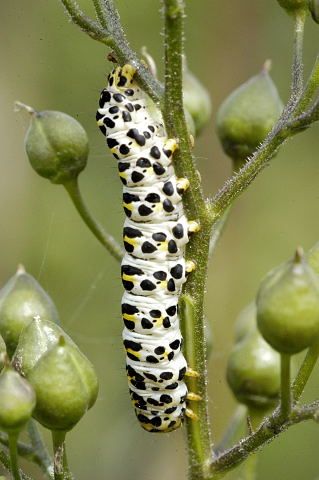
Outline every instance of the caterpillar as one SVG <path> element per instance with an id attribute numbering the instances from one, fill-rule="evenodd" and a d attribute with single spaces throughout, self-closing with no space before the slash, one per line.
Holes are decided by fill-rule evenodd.
<path id="1" fill-rule="evenodd" d="M 176 179 L 172 159 L 173 154 L 177 147 L 176 140 L 167 138 L 163 122 L 158 111 L 153 109 L 148 98 L 134 80 L 135 68 L 128 64 L 121 67 L 117 67 L 108 75 L 108 85 L 101 93 L 96 117 L 99 128 L 106 137 L 106 142 L 118 164 L 118 172 L 123 185 L 123 205 L 126 216 L 123 232 L 125 252 L 121 267 L 122 282 L 125 290 L 122 300 L 122 315 L 124 323 L 123 340 L 126 353 L 126 368 L 131 399 L 139 422 L 144 429 L 151 432 L 168 432 L 176 429 L 180 426 L 187 411 L 186 402 L 188 393 L 184 378 L 188 366 L 182 351 L 182 337 L 179 324 L 178 301 L 182 286 L 187 276 L 195 267 L 193 262 L 184 260 L 184 250 L 191 233 L 198 231 L 199 225 L 194 221 L 188 221 L 183 210 L 182 195 L 189 185 L 188 179 Z"/>

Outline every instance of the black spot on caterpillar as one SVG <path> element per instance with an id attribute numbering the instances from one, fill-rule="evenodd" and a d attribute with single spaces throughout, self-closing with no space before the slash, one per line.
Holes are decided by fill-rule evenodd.
<path id="1" fill-rule="evenodd" d="M 188 222 L 183 210 L 181 195 L 188 186 L 188 180 L 176 178 L 171 159 L 177 146 L 175 139 L 168 139 L 160 115 L 154 118 L 154 108 L 150 109 L 150 101 L 134 81 L 135 69 L 130 65 L 114 68 L 108 78 L 108 86 L 101 92 L 96 120 L 113 155 L 118 161 L 118 170 L 123 186 L 123 206 L 127 217 L 124 224 L 123 237 L 126 253 L 122 262 L 122 281 L 125 291 L 122 301 L 122 314 L 124 323 L 123 340 L 127 356 L 126 367 L 131 398 L 138 419 L 144 429 L 151 432 L 168 432 L 176 429 L 181 425 L 186 409 L 187 388 L 184 379 L 187 367 L 186 361 L 181 350 L 182 344 L 178 313 L 178 298 L 189 268 L 184 260 L 184 250 L 189 238 L 189 233 L 198 230 L 197 222 Z"/>

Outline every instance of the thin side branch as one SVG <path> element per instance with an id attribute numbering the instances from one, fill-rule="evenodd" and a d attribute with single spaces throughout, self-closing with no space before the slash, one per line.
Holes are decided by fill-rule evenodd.
<path id="1" fill-rule="evenodd" d="M 284 420 L 281 415 L 280 409 L 278 409 L 262 423 L 258 430 L 242 440 L 236 445 L 217 457 L 210 465 L 212 478 L 218 478 L 218 475 L 214 475 L 222 472 L 224 474 L 228 471 L 234 468 L 244 461 L 249 455 L 255 452 L 262 446 L 274 440 L 278 435 L 292 426 L 307 420 L 317 420 L 317 415 L 319 407 L 319 400 L 311 404 L 303 406 L 302 408 L 295 408 L 289 417 Z"/>

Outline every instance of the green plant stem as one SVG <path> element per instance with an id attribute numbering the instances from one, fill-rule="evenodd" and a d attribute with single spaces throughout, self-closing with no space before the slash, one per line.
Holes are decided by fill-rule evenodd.
<path id="1" fill-rule="evenodd" d="M 303 50 L 304 28 L 306 17 L 306 10 L 301 10 L 296 13 L 295 17 L 294 34 L 294 48 L 292 72 L 291 97 L 293 100 L 297 100 L 300 96 L 302 94 L 303 88 L 304 77 L 303 72 Z"/>
<path id="2" fill-rule="evenodd" d="M 297 401 L 299 400 L 309 379 L 312 372 L 317 362 L 319 355 L 319 343 L 318 341 L 312 345 L 308 350 L 304 360 L 294 381 L 292 389 L 293 397 L 294 400 Z"/>
<path id="3" fill-rule="evenodd" d="M 186 177 L 190 183 L 190 187 L 183 197 L 185 212 L 188 218 L 199 222 L 201 229 L 199 233 L 193 235 L 186 249 L 186 259 L 195 261 L 196 267 L 195 271 L 191 273 L 185 285 L 181 299 L 181 321 L 185 344 L 185 354 L 189 367 L 199 373 L 197 378 L 189 378 L 187 382 L 189 390 L 199 395 L 203 399 L 198 402 L 191 402 L 190 406 L 199 420 L 186 419 L 186 426 L 189 456 L 189 472 L 191 480 L 205 478 L 207 462 L 211 454 L 211 442 L 210 425 L 208 413 L 207 379 L 207 369 L 205 352 L 203 307 L 210 239 L 211 223 L 201 187 L 201 183 L 191 151 L 191 144 L 183 109 L 182 68 L 184 28 L 184 2 L 180 0 L 164 0 L 165 32 L 165 92 L 163 108 L 163 116 L 169 138 L 178 138 L 179 147 L 174 156 L 174 166 L 178 177 Z"/>
<path id="4" fill-rule="evenodd" d="M 250 435 L 242 440 L 236 445 L 220 455 L 211 462 L 210 467 L 210 480 L 221 478 L 229 471 L 233 469 L 247 459 L 249 455 L 255 452 L 263 446 L 276 438 L 281 433 L 286 430 L 291 426 L 310 419 L 315 421 L 319 406 L 319 401 L 317 401 L 299 408 L 294 408 L 290 414 L 289 418 L 283 419 L 280 409 L 277 409 L 272 415 L 265 419 L 258 429 Z"/>
<path id="5" fill-rule="evenodd" d="M 9 443 L 10 460 L 11 466 L 11 470 L 12 478 L 15 480 L 21 480 L 21 478 L 18 465 L 17 444 L 18 434 L 14 433 L 11 433 L 8 435 Z"/>
<path id="6" fill-rule="evenodd" d="M 0 451 L 0 463 L 2 464 L 4 468 L 10 472 L 11 472 L 11 467 L 10 458 L 6 453 L 1 450 Z M 19 473 L 21 480 L 32 480 L 32 478 L 24 473 L 22 470 L 19 470 Z"/>
<path id="7" fill-rule="evenodd" d="M 313 69 L 300 99 L 297 106 L 294 110 L 294 116 L 298 116 L 304 112 L 306 108 L 308 108 L 311 104 L 318 89 L 319 85 L 319 56 L 317 56 Z"/>
<path id="8" fill-rule="evenodd" d="M 281 357 L 281 401 L 280 406 L 282 418 L 284 419 L 289 417 L 291 410 L 292 403 L 291 392 L 291 356 L 288 354 L 283 354 L 282 352 Z"/>
<path id="9" fill-rule="evenodd" d="M 28 423 L 27 427 L 28 433 L 34 452 L 34 457 L 33 461 L 38 464 L 38 465 L 48 478 L 52 478 L 53 462 L 44 443 L 38 427 L 36 421 L 32 418 Z"/>
<path id="10" fill-rule="evenodd" d="M 52 436 L 54 456 L 54 480 L 72 480 L 72 476 L 69 470 L 66 452 L 65 440 L 66 432 L 60 431 L 52 431 Z"/>
<path id="11" fill-rule="evenodd" d="M 74 179 L 64 184 L 64 185 L 75 207 L 83 220 L 92 233 L 115 259 L 120 262 L 123 258 L 124 252 L 120 246 L 114 238 L 104 230 L 102 226 L 93 218 L 86 205 L 82 197 L 79 187 L 77 179 Z"/>
<path id="12" fill-rule="evenodd" d="M 98 19 L 104 29 L 107 30 L 107 26 L 108 22 L 107 21 L 107 16 L 104 1 L 102 0 L 92 0 L 96 13 Z"/>

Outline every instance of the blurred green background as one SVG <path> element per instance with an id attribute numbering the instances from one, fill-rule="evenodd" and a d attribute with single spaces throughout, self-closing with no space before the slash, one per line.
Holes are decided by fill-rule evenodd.
<path id="1" fill-rule="evenodd" d="M 23 263 L 48 291 L 57 305 L 66 329 L 95 365 L 101 382 L 98 402 L 69 436 L 69 460 L 77 479 L 146 480 L 173 480 L 186 478 L 185 450 L 182 431 L 162 436 L 150 435 L 140 429 L 130 405 L 124 368 L 119 307 L 122 292 L 118 265 L 105 252 L 82 223 L 62 187 L 52 185 L 32 172 L 24 153 L 23 140 L 28 123 L 27 114 L 13 112 L 13 102 L 18 99 L 38 109 L 62 110 L 75 117 L 84 125 L 90 138 L 91 152 L 88 168 L 81 176 L 81 187 L 90 207 L 113 235 L 120 239 L 123 216 L 120 202 L 121 186 L 116 173 L 116 165 L 105 148 L 104 141 L 95 124 L 95 113 L 98 96 L 110 67 L 106 60 L 106 49 L 86 36 L 68 21 L 58 0 L 2 0 L 0 7 L 1 102 L 0 247 L 0 281 L 1 285 L 13 274 L 18 263 Z M 318 211 L 319 203 L 318 126 L 288 142 L 273 162 L 237 202 L 210 268 L 206 312 L 215 337 L 209 372 L 210 402 L 214 440 L 219 439 L 236 404 L 225 383 L 225 366 L 233 335 L 232 326 L 237 313 L 254 297 L 260 281 L 267 271 L 290 256 L 298 244 L 307 249 L 319 239 Z M 187 1 L 187 51 L 189 66 L 200 78 L 212 95 L 215 111 L 229 92 L 258 71 L 267 57 L 273 60 L 272 76 L 284 101 L 289 93 L 292 23 L 274 0 L 216 1 Z M 318 454 L 319 426 L 309 423 L 294 428 L 263 451 L 259 463 L 259 479 L 290 480 L 314 480 L 319 473 Z M 162 73 L 162 23 L 159 0 L 117 0 L 123 22 L 132 45 L 138 50 L 145 44 L 156 59 Z M 207 194 L 215 193 L 232 170 L 230 162 L 223 154 L 217 140 L 213 119 L 196 144 L 195 151 Z M 306 29 L 305 62 L 307 73 L 315 57 L 319 36 L 319 27 L 309 20 Z M 309 398 L 318 397 L 318 370 L 306 392 Z M 89 0 L 82 0 L 83 8 L 93 14 Z"/>

